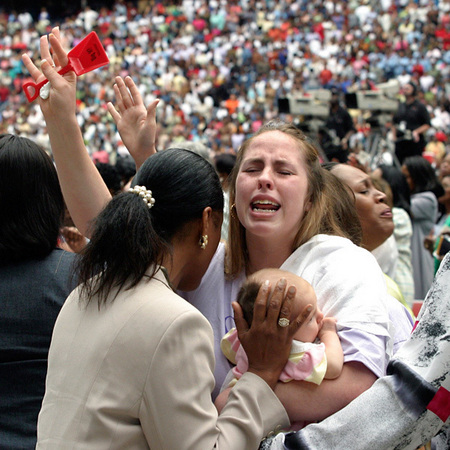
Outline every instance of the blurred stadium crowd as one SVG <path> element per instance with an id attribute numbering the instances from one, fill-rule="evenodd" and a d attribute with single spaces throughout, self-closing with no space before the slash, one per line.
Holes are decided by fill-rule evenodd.
<path id="1" fill-rule="evenodd" d="M 0 132 L 16 133 L 34 140 L 49 149 L 45 125 L 37 103 L 28 104 L 21 85 L 29 79 L 20 57 L 24 51 L 38 59 L 39 36 L 59 24 L 66 46 L 69 50 L 92 30 L 97 31 L 110 59 L 109 66 L 81 76 L 78 82 L 78 118 L 89 152 L 100 160 L 114 162 L 117 156 L 127 154 L 105 105 L 108 100 L 114 101 L 113 84 L 115 75 L 130 75 L 138 85 L 146 104 L 156 97 L 161 99 L 158 109 L 158 147 L 185 140 L 200 141 L 216 153 L 235 152 L 243 140 L 264 122 L 279 115 L 278 100 L 292 93 L 335 88 L 344 94 L 349 91 L 377 89 L 377 85 L 395 79 L 401 85 L 412 80 L 420 87 L 419 99 L 428 106 L 432 126 L 428 137 L 445 147 L 450 125 L 450 0 L 324 0 L 216 0 L 148 1 L 128 2 L 117 0 L 112 6 L 92 9 L 86 4 L 77 14 L 55 19 L 43 7 L 36 18 L 29 13 L 0 10 Z M 368 111 L 356 110 L 352 112 L 357 130 L 351 145 L 363 147 L 371 131 Z"/>

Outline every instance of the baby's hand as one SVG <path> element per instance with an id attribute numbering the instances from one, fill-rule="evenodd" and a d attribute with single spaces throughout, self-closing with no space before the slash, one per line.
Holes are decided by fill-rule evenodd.
<path id="1" fill-rule="evenodd" d="M 321 328 L 318 335 L 320 340 L 322 336 L 322 335 L 328 332 L 331 332 L 336 333 L 337 331 L 336 326 L 337 320 L 333 317 L 324 317 Z"/>
<path id="2" fill-rule="evenodd" d="M 342 372 L 344 359 L 343 352 L 339 337 L 337 333 L 337 329 L 336 325 L 337 321 L 334 317 L 325 317 L 322 322 L 322 326 L 318 334 L 320 340 L 325 346 L 325 351 L 327 359 L 327 366 L 325 378 L 330 380 L 339 377 Z"/>

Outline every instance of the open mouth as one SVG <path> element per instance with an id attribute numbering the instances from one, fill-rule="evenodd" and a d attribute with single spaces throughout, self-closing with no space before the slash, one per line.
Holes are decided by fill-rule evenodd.
<path id="1" fill-rule="evenodd" d="M 381 215 L 381 217 L 392 218 L 393 216 L 392 211 L 390 209 L 386 209 Z"/>
<path id="2" fill-rule="evenodd" d="M 251 207 L 254 212 L 259 212 L 272 213 L 277 211 L 280 207 L 280 205 L 274 202 L 266 200 L 259 200 L 259 201 L 252 202 Z"/>

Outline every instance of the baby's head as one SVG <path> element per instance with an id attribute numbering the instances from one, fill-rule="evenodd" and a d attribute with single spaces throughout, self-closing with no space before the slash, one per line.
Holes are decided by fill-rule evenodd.
<path id="1" fill-rule="evenodd" d="M 312 342 L 316 339 L 322 323 L 323 313 L 317 308 L 317 299 L 313 288 L 306 280 L 292 273 L 278 269 L 263 269 L 249 276 L 240 290 L 238 294 L 237 301 L 242 308 L 246 321 L 250 325 L 253 319 L 253 308 L 259 289 L 264 282 L 269 279 L 272 289 L 273 289 L 280 278 L 286 278 L 287 282 L 287 288 L 292 285 L 296 287 L 296 293 L 290 319 L 294 321 L 309 303 L 313 308 L 312 316 L 308 319 L 308 323 L 303 324 L 294 336 L 294 339 L 304 342 Z"/>

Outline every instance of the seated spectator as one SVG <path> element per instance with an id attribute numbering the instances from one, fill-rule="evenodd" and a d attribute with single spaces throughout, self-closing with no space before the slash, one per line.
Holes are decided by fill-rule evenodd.
<path id="1" fill-rule="evenodd" d="M 36 141 L 47 134 L 43 127 L 37 130 L 28 128 L 26 100 L 19 90 L 28 75 L 20 63 L 19 53 L 26 51 L 32 53 L 38 49 L 32 37 L 48 31 L 57 16 L 63 30 L 64 47 L 71 48 L 92 29 L 98 31 L 113 67 L 134 78 L 148 105 L 157 96 L 167 107 L 158 135 L 158 148 L 167 148 L 163 143 L 175 140 L 180 129 L 172 124 L 181 120 L 182 137 L 202 140 L 208 147 L 221 152 L 229 135 L 216 128 L 216 117 L 220 117 L 219 124 L 231 119 L 246 134 L 263 122 L 277 115 L 276 100 L 288 92 L 309 94 L 311 90 L 324 87 L 341 89 L 345 93 L 350 89 L 380 91 L 379 84 L 397 82 L 401 85 L 413 81 L 425 90 L 419 99 L 430 112 L 433 127 L 449 135 L 450 120 L 445 86 L 449 79 L 448 16 L 443 2 L 428 2 L 413 12 L 409 2 L 399 2 L 388 11 L 383 7 L 363 15 L 360 23 L 355 14 L 356 4 L 322 7 L 319 14 L 302 13 L 301 28 L 289 18 L 298 17 L 301 6 L 296 2 L 281 0 L 275 10 L 270 2 L 261 3 L 256 12 L 252 2 L 225 6 L 221 17 L 227 17 L 222 30 L 209 30 L 207 17 L 218 17 L 216 11 L 210 12 L 203 2 L 196 10 L 192 0 L 186 0 L 180 3 L 169 1 L 163 7 L 139 1 L 137 8 L 117 0 L 99 11 L 78 11 L 75 3 L 63 7 L 56 3 L 41 15 L 18 14 L 4 6 L 1 19 L 5 32 L 0 39 L 0 77 L 6 89 L 0 88 L 0 100 L 8 95 L 8 101 L 0 103 L 1 125 L 4 132 L 17 132 L 26 128 L 28 137 Z M 106 116 L 104 106 L 114 95 L 109 79 L 112 73 L 109 69 L 82 76 L 79 83 L 77 101 L 80 107 L 78 118 L 90 154 L 101 148 L 114 160 L 118 138 L 115 128 Z M 401 38 L 395 35 L 407 17 L 411 18 L 407 24 L 415 23 L 414 30 Z M 239 107 L 226 108 L 225 102 L 234 94 Z M 243 136 L 232 136 L 232 146 L 236 152 Z M 366 111 L 354 108 L 351 113 L 363 120 Z M 378 132 L 371 129 L 364 139 L 366 145 Z M 98 15 L 97 21 L 86 20 L 86 16 Z M 398 92 L 390 93 L 391 100 L 397 100 Z M 258 17 L 264 25 L 254 27 Z M 124 45 L 123 35 L 132 39 Z M 314 130 L 310 137 L 316 138 Z"/>

